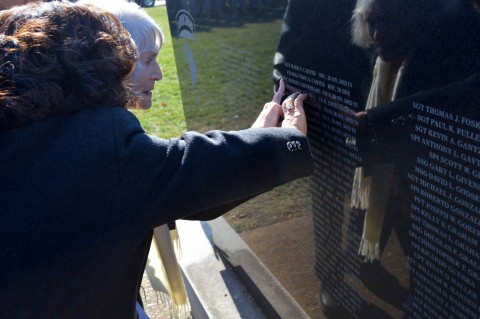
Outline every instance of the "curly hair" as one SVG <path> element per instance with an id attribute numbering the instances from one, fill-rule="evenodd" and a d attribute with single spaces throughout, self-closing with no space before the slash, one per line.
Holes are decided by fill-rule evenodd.
<path id="1" fill-rule="evenodd" d="M 161 28 L 149 14 L 135 2 L 126 0 L 118 0 L 114 1 L 110 0 L 80 0 L 76 3 L 87 4 L 92 4 L 111 13 L 116 16 L 131 35 L 137 46 L 139 53 L 151 51 L 159 51 L 161 48 L 165 40 L 164 34 Z"/>
<path id="2" fill-rule="evenodd" d="M 136 47 L 129 34 L 114 16 L 96 7 L 65 2 L 51 2 L 49 3 L 34 3 L 0 12 L 0 132 L 8 131 L 56 114 L 79 111 L 86 109 L 109 106 L 129 107 L 137 102 L 135 96 L 129 86 L 129 78 L 138 57 Z"/>

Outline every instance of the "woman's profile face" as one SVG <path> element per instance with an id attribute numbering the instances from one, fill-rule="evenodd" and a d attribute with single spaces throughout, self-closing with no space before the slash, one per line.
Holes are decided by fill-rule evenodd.
<path id="1" fill-rule="evenodd" d="M 411 49 L 412 36 L 406 16 L 406 9 L 402 4 L 401 0 L 388 1 L 384 0 L 376 0 L 373 5 L 371 11 L 366 18 L 370 36 L 373 40 L 376 52 L 384 61 L 389 62 L 399 61 L 406 58 Z"/>
<path id="2" fill-rule="evenodd" d="M 149 109 L 152 104 L 152 90 L 154 89 L 155 83 L 163 78 L 163 74 L 161 69 L 157 61 L 157 57 L 160 51 L 148 51 L 146 52 L 141 52 L 132 77 L 132 84 L 140 103 L 140 109 Z"/>

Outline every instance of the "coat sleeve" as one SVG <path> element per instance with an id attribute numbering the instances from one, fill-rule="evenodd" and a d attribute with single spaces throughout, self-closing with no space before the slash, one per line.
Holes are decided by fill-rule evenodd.
<path id="1" fill-rule="evenodd" d="M 133 115 L 122 112 L 118 112 L 114 123 L 117 147 L 117 163 L 122 186 L 128 203 L 148 225 L 153 227 L 176 219 L 180 219 L 199 212 L 217 209 L 219 215 L 225 211 L 218 208 L 224 205 L 231 205 L 298 178 L 310 175 L 313 169 L 312 157 L 306 137 L 300 132 L 294 129 L 270 128 L 260 128 L 229 132 L 213 131 L 203 134 L 189 132 L 176 139 L 164 140 L 145 134 L 138 121 L 132 119 Z"/>
<path id="2" fill-rule="evenodd" d="M 212 220 L 228 212 L 243 203 L 251 199 L 256 196 L 251 196 L 246 198 L 227 203 L 225 203 L 207 210 L 195 213 L 185 217 L 182 219 L 189 220 L 199 220 L 201 221 Z M 255 195 L 261 195 L 260 194 Z"/>
<path id="3" fill-rule="evenodd" d="M 372 109 L 367 112 L 372 133 L 357 139 L 359 152 L 362 159 L 363 165 L 371 165 L 381 163 L 393 162 L 397 159 L 403 158 L 403 154 L 417 154 L 425 151 L 411 141 L 410 134 L 414 132 L 414 127 L 416 123 L 419 110 L 416 104 L 421 104 L 440 109 L 448 112 L 462 115 L 471 118 L 477 118 L 480 111 L 479 93 L 480 81 L 480 75 L 476 74 L 463 80 L 429 90 L 419 92 Z"/>

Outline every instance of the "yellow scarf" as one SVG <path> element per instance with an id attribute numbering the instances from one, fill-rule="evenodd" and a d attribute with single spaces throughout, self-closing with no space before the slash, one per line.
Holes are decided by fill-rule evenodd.
<path id="1" fill-rule="evenodd" d="M 371 176 L 364 176 L 362 167 L 356 167 L 352 189 L 351 207 L 366 210 L 363 232 L 358 254 L 364 256 L 366 261 L 380 260 L 380 250 L 379 243 L 387 204 L 391 188 L 391 180 L 393 176 L 393 164 L 379 164 L 372 167 Z M 396 96 L 398 87 L 402 76 L 403 68 L 403 64 L 396 64 L 385 62 L 378 57 L 373 72 L 373 79 L 366 105 L 366 111 L 394 100 Z"/>
<path id="2" fill-rule="evenodd" d="M 180 259 L 180 245 L 178 235 L 176 229 L 170 231 L 167 225 L 163 225 L 154 229 L 154 236 L 147 263 L 147 273 L 152 287 L 158 295 L 160 300 L 169 310 L 170 314 L 170 318 L 177 319 L 192 319 L 191 306 L 188 299 L 180 268 L 177 259 L 177 255 Z"/>

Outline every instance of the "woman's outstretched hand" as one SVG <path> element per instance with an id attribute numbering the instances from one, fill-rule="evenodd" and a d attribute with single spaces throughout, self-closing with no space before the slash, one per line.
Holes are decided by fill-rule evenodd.
<path id="1" fill-rule="evenodd" d="M 304 134 L 307 135 L 307 126 L 305 112 L 303 106 L 303 102 L 307 97 L 307 95 L 298 93 L 294 93 L 291 95 L 280 105 L 281 99 L 285 90 L 285 82 L 281 78 L 278 91 L 275 93 L 271 102 L 266 103 L 262 111 L 255 122 L 252 127 L 262 128 L 267 127 L 283 127 L 296 128 Z"/>
<path id="2" fill-rule="evenodd" d="M 307 133 L 307 126 L 306 117 L 303 105 L 303 101 L 306 100 L 307 96 L 306 94 L 301 94 L 297 92 L 292 94 L 283 101 L 282 106 L 283 113 L 284 118 L 281 124 L 281 127 L 290 127 L 295 128 L 301 131 L 305 136 Z"/>

